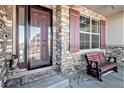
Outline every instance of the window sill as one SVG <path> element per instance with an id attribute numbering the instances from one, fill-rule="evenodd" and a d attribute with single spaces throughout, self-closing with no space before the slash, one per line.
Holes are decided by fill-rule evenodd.
<path id="1" fill-rule="evenodd" d="M 82 54 L 88 53 L 90 52 L 94 52 L 98 51 L 96 52 L 101 51 L 105 52 L 105 49 L 95 48 L 97 49 L 88 49 L 80 50 L 79 53 Z"/>

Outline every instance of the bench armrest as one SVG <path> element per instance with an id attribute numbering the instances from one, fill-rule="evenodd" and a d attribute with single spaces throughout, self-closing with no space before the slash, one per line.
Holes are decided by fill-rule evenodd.
<path id="1" fill-rule="evenodd" d="M 95 69 L 99 68 L 99 62 L 95 61 L 91 61 L 90 64 L 91 69 L 92 68 L 97 68 Z"/>
<path id="2" fill-rule="evenodd" d="M 117 62 L 117 58 L 116 57 L 112 57 L 108 57 L 108 61 L 110 62 L 112 58 L 114 59 L 114 62 Z"/>

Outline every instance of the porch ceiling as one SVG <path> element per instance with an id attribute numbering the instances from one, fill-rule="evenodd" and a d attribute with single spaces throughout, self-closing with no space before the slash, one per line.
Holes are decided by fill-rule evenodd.
<path id="1" fill-rule="evenodd" d="M 82 5 L 85 7 L 97 12 L 105 16 L 110 16 L 122 11 L 123 11 L 124 5 L 114 5 L 115 7 L 116 8 L 112 9 L 112 5 Z"/>

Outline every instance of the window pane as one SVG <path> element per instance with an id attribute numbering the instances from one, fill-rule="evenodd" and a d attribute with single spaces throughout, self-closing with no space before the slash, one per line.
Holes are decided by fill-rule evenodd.
<path id="1" fill-rule="evenodd" d="M 83 41 L 87 42 L 85 41 L 89 42 L 89 34 L 80 33 L 80 41 L 81 41 L 85 42 Z"/>
<path id="2" fill-rule="evenodd" d="M 85 17 L 81 16 L 80 19 L 80 29 L 81 31 L 85 31 Z"/>
<path id="3" fill-rule="evenodd" d="M 81 16 L 80 17 L 80 30 L 86 32 L 90 32 L 90 18 L 85 17 Z"/>
<path id="4" fill-rule="evenodd" d="M 99 48 L 99 35 L 92 35 L 92 48 Z"/>
<path id="5" fill-rule="evenodd" d="M 99 48 L 99 42 L 92 42 L 92 48 Z"/>
<path id="6" fill-rule="evenodd" d="M 92 42 L 95 42 L 93 41 L 98 42 L 99 40 L 99 35 L 92 35 Z"/>
<path id="7" fill-rule="evenodd" d="M 80 42 L 80 49 L 89 49 L 90 47 L 89 46 L 89 42 Z"/>
<path id="8" fill-rule="evenodd" d="M 89 49 L 90 47 L 90 46 L 89 39 L 90 41 L 89 36 L 91 35 L 88 34 L 80 33 L 80 49 Z"/>
<path id="9" fill-rule="evenodd" d="M 25 16 L 25 9 L 23 7 L 19 7 L 19 31 L 18 29 L 19 33 L 18 31 L 19 35 L 19 63 L 23 63 L 24 61 L 24 53 L 25 55 L 24 50 L 24 37 L 25 33 L 24 35 L 25 28 L 24 24 Z"/>
<path id="10" fill-rule="evenodd" d="M 83 24 L 85 24 L 85 20 L 86 18 L 82 16 L 80 16 L 80 22 Z"/>
<path id="11" fill-rule="evenodd" d="M 90 47 L 89 43 L 90 44 L 89 42 L 85 42 L 85 49 L 89 49 Z"/>
<path id="12" fill-rule="evenodd" d="M 99 33 L 99 30 L 98 25 L 99 27 L 98 21 L 92 20 L 92 32 L 95 33 Z"/>
<path id="13" fill-rule="evenodd" d="M 88 24 L 86 24 L 86 32 L 90 32 L 90 25 Z"/>
<path id="14" fill-rule="evenodd" d="M 89 24 L 90 26 L 90 18 L 86 18 L 86 24 Z"/>
<path id="15" fill-rule="evenodd" d="M 80 24 L 80 29 L 81 31 L 85 31 L 85 24 Z"/>

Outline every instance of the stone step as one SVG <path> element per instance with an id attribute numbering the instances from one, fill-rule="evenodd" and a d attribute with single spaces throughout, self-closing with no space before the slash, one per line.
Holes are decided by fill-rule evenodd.
<path id="1" fill-rule="evenodd" d="M 51 76 L 47 78 L 35 81 L 33 81 L 33 82 L 21 85 L 14 86 L 12 87 L 19 88 L 64 88 L 69 86 L 69 79 L 63 76 L 58 74 L 58 75 Z"/>
<path id="2" fill-rule="evenodd" d="M 35 70 L 29 71 L 25 71 L 18 73 L 14 74 L 12 78 L 8 79 L 5 85 L 5 87 L 11 87 L 19 85 L 21 85 L 35 81 L 43 79 L 48 77 L 53 76 L 57 74 L 53 69 L 44 69 L 46 70 L 41 69 L 37 69 Z"/>

